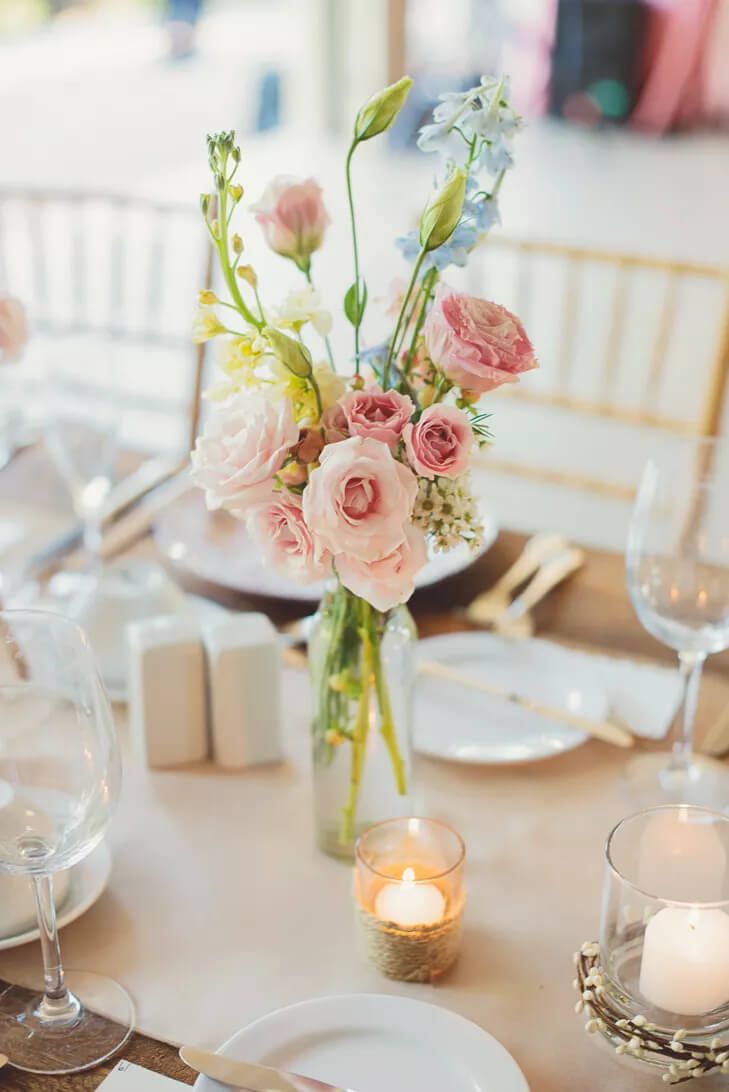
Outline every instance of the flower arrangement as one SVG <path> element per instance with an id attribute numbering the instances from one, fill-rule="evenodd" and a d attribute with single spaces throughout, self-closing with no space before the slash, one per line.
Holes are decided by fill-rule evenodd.
<path id="1" fill-rule="evenodd" d="M 206 395 L 215 403 L 192 455 L 193 475 L 212 509 L 223 508 L 242 521 L 265 557 L 287 577 L 306 582 L 334 578 L 336 588 L 327 604 L 330 627 L 327 652 L 320 667 L 314 723 L 315 762 L 328 766 L 345 743 L 350 745 L 350 777 L 341 812 L 340 842 L 351 843 L 357 823 L 357 804 L 370 725 L 375 720 L 389 754 L 398 792 L 406 792 L 406 768 L 393 719 L 380 652 L 387 612 L 407 602 L 429 550 L 446 550 L 464 541 L 478 551 L 483 530 L 468 478 L 473 447 L 487 441 L 486 415 L 478 408 L 481 396 L 536 366 L 533 349 L 518 318 L 498 304 L 453 291 L 440 277 L 449 265 L 461 266 L 498 217 L 498 193 L 512 162 L 511 143 L 521 121 L 510 105 L 507 81 L 485 77 L 473 90 L 442 95 L 432 123 L 420 130 L 419 148 L 439 156 L 436 184 L 415 231 L 397 241 L 412 269 L 388 339 L 364 349 L 361 336 L 368 306 L 368 287 L 361 270 L 352 176 L 352 160 L 362 146 L 391 127 L 413 83 L 406 77 L 372 97 L 358 112 L 345 162 L 355 276 L 343 296 L 343 312 L 354 333 L 352 359 L 336 370 L 329 338 L 332 317 L 322 307 L 313 281 L 313 258 L 324 242 L 329 222 L 320 187 L 313 179 L 275 178 L 252 210 L 271 248 L 302 271 L 302 287 L 274 307 L 262 301 L 256 271 L 243 261 L 244 241 L 230 224 L 244 192 L 236 178 L 242 156 L 231 131 L 207 137 L 214 192 L 201 195 L 202 213 L 219 261 L 228 299 L 204 290 L 194 330 L 195 340 L 221 339 L 223 377 Z"/>

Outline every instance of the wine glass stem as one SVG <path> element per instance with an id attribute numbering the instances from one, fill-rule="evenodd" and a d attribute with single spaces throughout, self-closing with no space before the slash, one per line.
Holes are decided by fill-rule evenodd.
<path id="1" fill-rule="evenodd" d="M 671 764 L 673 768 L 686 768 L 690 764 L 694 749 L 694 730 L 700 683 L 703 667 L 706 657 L 705 653 L 679 652 L 680 669 L 684 687 L 682 704 L 680 733 L 673 747 L 673 754 Z"/>
<path id="2" fill-rule="evenodd" d="M 102 509 L 85 510 L 83 518 L 83 546 L 89 561 L 89 567 L 93 570 L 98 568 L 101 563 L 100 555 L 103 537 L 102 530 Z"/>
<path id="3" fill-rule="evenodd" d="M 52 879 L 50 874 L 33 877 L 34 892 L 40 936 L 43 963 L 44 981 L 43 1015 L 48 1019 L 64 1020 L 78 1012 L 78 1003 L 67 990 L 65 983 L 58 936 L 55 905 L 53 900 Z"/>

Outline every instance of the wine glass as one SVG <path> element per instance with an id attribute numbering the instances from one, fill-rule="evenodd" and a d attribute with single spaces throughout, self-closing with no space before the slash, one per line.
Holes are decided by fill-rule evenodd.
<path id="1" fill-rule="evenodd" d="M 694 724 L 702 669 L 707 656 L 729 647 L 729 471 L 719 463 L 717 442 L 703 438 L 648 462 L 643 473 L 630 524 L 626 557 L 627 579 L 632 603 L 643 626 L 660 641 L 677 651 L 684 690 L 679 730 L 670 754 L 643 755 L 629 764 L 627 772 L 628 787 L 641 804 L 660 802 L 696 804 L 721 810 L 729 806 L 729 772 L 717 762 L 694 753 Z"/>
<path id="2" fill-rule="evenodd" d="M 119 750 L 110 705 L 99 678 L 90 646 L 81 628 L 60 614 L 31 610 L 0 611 L 0 871 L 27 877 L 33 886 L 42 953 L 43 983 L 39 994 L 13 986 L 0 993 L 0 1049 L 18 1069 L 39 1073 L 69 1073 L 89 1068 L 115 1053 L 130 1037 L 135 1014 L 129 995 L 114 981 L 92 973 L 64 971 L 61 959 L 52 886 L 53 873 L 76 865 L 102 841 L 119 793 L 121 771 Z M 94 1006 L 85 1008 L 84 997 Z"/>
<path id="3" fill-rule="evenodd" d="M 51 361 L 46 386 L 46 446 L 58 472 L 68 488 L 75 513 L 83 528 L 83 544 L 87 556 L 90 579 L 86 580 L 87 590 L 99 581 L 104 506 L 111 488 L 118 449 L 119 419 L 119 395 L 112 386 L 114 363 L 119 358 L 113 343 L 92 338 L 82 338 L 63 342 L 55 348 L 56 359 Z"/>

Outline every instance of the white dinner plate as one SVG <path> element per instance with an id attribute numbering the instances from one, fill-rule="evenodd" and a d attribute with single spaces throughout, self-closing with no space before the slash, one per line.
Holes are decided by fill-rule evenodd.
<path id="1" fill-rule="evenodd" d="M 57 924 L 60 929 L 74 921 L 86 912 L 98 899 L 106 888 L 110 876 L 112 863 L 111 852 L 106 842 L 103 842 L 86 858 L 72 869 L 71 881 L 68 895 L 58 912 Z M 39 939 L 39 932 L 36 927 L 15 935 L 0 938 L 0 951 L 20 946 Z"/>
<path id="2" fill-rule="evenodd" d="M 578 729 L 503 700 L 447 681 L 421 675 L 416 690 L 415 721 L 415 749 L 430 756 L 466 763 L 507 764 L 540 760 L 576 748 L 588 737 Z M 470 676 L 547 705 L 596 720 L 604 719 L 608 713 L 609 701 L 601 679 L 583 659 L 571 658 L 568 650 L 541 641 L 513 640 L 489 633 L 458 633 L 423 639 L 418 646 L 419 659 L 437 661 Z"/>
<path id="3" fill-rule="evenodd" d="M 402 997 L 363 994 L 314 999 L 274 1012 L 234 1035 L 219 1051 L 230 1057 L 274 1067 L 361 1092 L 528 1092 L 528 1084 L 516 1063 L 499 1042 L 476 1025 L 443 1008 Z M 221 1085 L 201 1076 L 194 1087 L 200 1092 L 219 1092 Z"/>
<path id="4" fill-rule="evenodd" d="M 264 597 L 305 602 L 317 602 L 324 592 L 324 583 L 303 585 L 287 580 L 267 564 L 247 534 L 244 524 L 223 511 L 211 513 L 206 509 L 203 492 L 196 489 L 162 511 L 154 529 L 154 538 L 159 549 L 177 571 L 217 586 Z M 447 552 L 434 554 L 416 578 L 416 587 L 429 586 L 466 569 L 491 546 L 497 536 L 497 526 L 487 518 L 484 522 L 484 543 L 478 555 L 474 555 L 465 544 Z"/>

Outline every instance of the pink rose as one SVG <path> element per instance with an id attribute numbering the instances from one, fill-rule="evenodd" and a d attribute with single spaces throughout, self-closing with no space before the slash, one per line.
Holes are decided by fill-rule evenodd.
<path id="1" fill-rule="evenodd" d="M 287 491 L 273 492 L 269 501 L 252 509 L 247 516 L 247 530 L 271 565 L 292 580 L 304 583 L 324 579 L 331 572 L 331 557 L 327 551 L 318 548 L 305 521 L 300 497 Z"/>
<path id="2" fill-rule="evenodd" d="M 325 410 L 321 417 L 320 423 L 324 431 L 325 444 L 329 444 L 338 442 L 349 437 L 349 433 L 347 420 L 341 406 L 337 403 L 335 403 Z"/>
<path id="3" fill-rule="evenodd" d="M 350 390 L 339 401 L 349 428 L 350 434 L 375 439 L 394 447 L 398 441 L 415 408 L 411 398 L 392 389 L 384 391 L 377 385 L 373 384 L 359 390 Z"/>
<path id="4" fill-rule="evenodd" d="M 423 328 L 426 343 L 431 359 L 445 374 L 450 381 L 466 389 L 482 394 L 506 383 L 516 382 L 519 373 L 537 367 L 533 349 L 518 318 L 500 305 L 456 292 L 442 284 L 438 287 L 434 301 Z"/>
<path id="5" fill-rule="evenodd" d="M 374 561 L 384 557 L 400 546 L 405 537 L 405 526 L 411 515 L 417 492 L 417 479 L 409 469 L 394 459 L 388 446 L 380 441 L 362 437 L 351 437 L 325 447 L 320 458 L 320 466 L 312 472 L 303 496 L 304 516 L 317 542 L 335 555 L 346 554 L 362 561 Z"/>
<path id="6" fill-rule="evenodd" d="M 469 462 L 473 439 L 473 434 L 470 419 L 466 413 L 455 407 L 442 404 L 435 404 L 425 409 L 416 425 L 408 424 L 404 431 L 405 448 L 410 465 L 418 475 L 431 479 L 437 476 L 455 479 L 465 471 Z"/>
<path id="7" fill-rule="evenodd" d="M 253 505 L 268 499 L 274 476 L 281 467 L 299 438 L 299 431 L 295 422 L 291 402 L 285 398 L 273 402 L 258 394 L 240 393 L 211 413 L 192 453 L 192 479 L 206 491 L 206 502 L 210 509 L 225 508 L 233 511 L 235 515 L 243 515 Z"/>
<path id="8" fill-rule="evenodd" d="M 392 552 L 377 560 L 366 562 L 345 554 L 338 556 L 336 562 L 338 576 L 343 585 L 356 595 L 364 599 L 379 611 L 386 611 L 398 604 L 406 602 L 413 593 L 415 576 L 428 560 L 424 536 L 420 530 L 409 524 L 405 528 L 405 539 Z"/>
<path id="9" fill-rule="evenodd" d="M 308 267 L 310 255 L 321 246 L 329 218 L 323 204 L 321 188 L 313 178 L 302 181 L 286 176 L 278 176 L 269 183 L 260 201 L 251 208 L 262 227 L 267 243 L 276 253 L 292 259 L 303 268 Z"/>
<path id="10" fill-rule="evenodd" d="M 27 340 L 28 332 L 25 309 L 20 301 L 10 297 L 0 299 L 0 362 L 11 362 L 18 359 Z"/>

